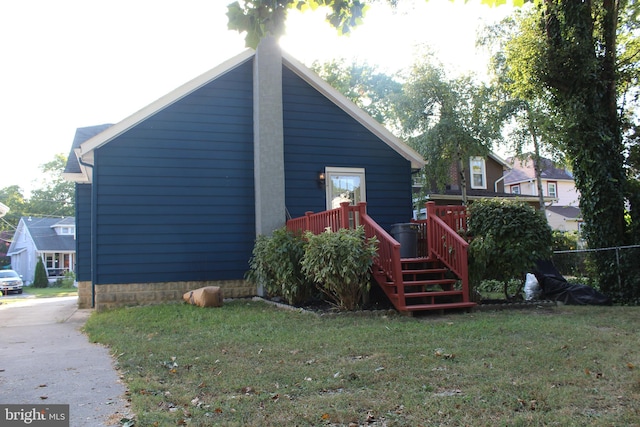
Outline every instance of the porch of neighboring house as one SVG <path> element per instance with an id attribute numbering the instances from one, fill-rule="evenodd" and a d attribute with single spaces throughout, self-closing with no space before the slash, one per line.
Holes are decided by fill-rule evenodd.
<path id="1" fill-rule="evenodd" d="M 44 252 L 39 254 L 44 264 L 49 282 L 54 282 L 59 279 L 63 279 L 68 272 L 73 272 L 73 266 L 75 262 L 74 257 L 75 253 L 51 252 Z"/>
<path id="2" fill-rule="evenodd" d="M 323 233 L 327 228 L 335 231 L 341 228 L 353 228 L 359 225 L 363 226 L 367 239 L 374 236 L 378 238 L 378 254 L 372 268 L 373 277 L 397 310 L 406 313 L 435 310 L 462 309 L 469 310 L 477 304 L 471 301 L 468 274 L 468 243 L 458 234 L 458 230 L 466 230 L 467 213 L 464 206 L 436 206 L 434 202 L 426 202 L 426 218 L 405 224 L 411 231 L 408 239 L 402 238 L 405 247 L 401 249 L 401 244 L 366 214 L 366 203 L 360 203 L 356 206 L 352 206 L 345 202 L 335 209 L 317 213 L 307 212 L 305 216 L 287 221 L 287 228 L 292 231 L 308 230 L 315 234 Z"/>

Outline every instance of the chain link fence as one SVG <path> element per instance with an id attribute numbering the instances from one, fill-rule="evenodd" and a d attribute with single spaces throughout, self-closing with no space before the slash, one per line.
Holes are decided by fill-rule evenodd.
<path id="1" fill-rule="evenodd" d="M 619 287 L 630 284 L 631 285 L 640 286 L 640 283 L 633 283 L 640 279 L 640 245 L 632 245 L 630 246 L 624 246 L 595 249 L 587 249 L 554 251 L 552 261 L 558 270 L 567 280 L 574 279 L 588 285 L 598 288 L 598 275 L 596 257 L 605 256 L 611 260 L 610 264 L 616 275 Z"/>

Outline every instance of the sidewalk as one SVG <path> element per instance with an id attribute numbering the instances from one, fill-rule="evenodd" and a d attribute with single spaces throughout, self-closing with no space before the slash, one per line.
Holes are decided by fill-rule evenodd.
<path id="1" fill-rule="evenodd" d="M 107 348 L 89 342 L 86 336 L 80 331 L 92 310 L 77 310 L 77 297 L 29 299 L 25 301 L 0 305 L 0 404 L 69 404 L 71 427 L 90 427 L 119 425 L 120 419 L 128 415 L 128 405 L 125 399 L 125 386 L 120 382 Z M 0 297 L 0 302 L 4 302 L 6 297 Z"/>

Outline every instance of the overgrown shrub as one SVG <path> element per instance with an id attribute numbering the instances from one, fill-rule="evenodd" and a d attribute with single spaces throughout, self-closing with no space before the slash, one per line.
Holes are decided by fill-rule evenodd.
<path id="1" fill-rule="evenodd" d="M 35 270 L 34 279 L 32 286 L 36 288 L 44 288 L 48 287 L 49 282 L 48 281 L 47 273 L 41 258 L 38 259 Z"/>
<path id="2" fill-rule="evenodd" d="M 66 271 L 63 278 L 59 278 L 55 281 L 54 286 L 54 287 L 65 288 L 71 288 L 74 286 L 75 280 L 75 276 L 74 272 Z"/>
<path id="3" fill-rule="evenodd" d="M 355 229 L 341 229 L 336 232 L 328 230 L 318 235 L 308 232 L 304 235 L 308 242 L 302 262 L 302 268 L 307 277 L 315 282 L 319 290 L 323 292 L 338 308 L 346 310 L 354 310 L 360 306 L 364 294 L 369 291 L 370 281 L 370 268 L 376 255 L 378 242 L 376 238 L 366 239 L 363 227 L 359 227 Z"/>
<path id="4" fill-rule="evenodd" d="M 472 239 L 469 247 L 470 269 L 470 279 L 474 287 L 486 279 L 498 280 L 504 284 L 505 299 L 521 295 L 522 285 L 515 295 L 509 295 L 508 284 L 510 279 L 519 279 L 523 286 L 526 273 L 532 270 L 537 260 L 548 259 L 551 255 L 552 237 L 550 228 L 545 218 L 531 206 L 523 202 L 508 200 L 484 199 L 473 202 L 469 208 L 468 231 Z"/>
<path id="5" fill-rule="evenodd" d="M 262 285 L 269 296 L 280 296 L 289 304 L 298 305 L 310 297 L 314 289 L 313 284 L 307 279 L 301 269 L 301 264 L 304 253 L 305 243 L 300 234 L 296 235 L 285 228 L 274 230 L 271 236 L 260 235 L 256 240 L 250 262 L 250 268 L 245 279 L 254 284 Z"/>

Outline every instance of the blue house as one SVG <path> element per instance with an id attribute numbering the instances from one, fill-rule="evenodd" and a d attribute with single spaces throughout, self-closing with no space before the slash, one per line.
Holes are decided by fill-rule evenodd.
<path id="1" fill-rule="evenodd" d="M 269 37 L 255 50 L 248 50 L 178 88 L 119 123 L 78 129 L 65 172 L 66 178 L 76 182 L 77 267 L 80 306 L 100 309 L 180 299 L 185 291 L 212 284 L 221 287 L 226 298 L 257 295 L 261 291 L 243 280 L 257 234 L 268 234 L 285 224 L 286 219 L 331 208 L 341 201 L 367 202 L 368 214 L 387 230 L 395 223 L 408 221 L 412 215 L 411 173 L 424 166 L 423 158 L 303 65 L 282 51 Z"/>

